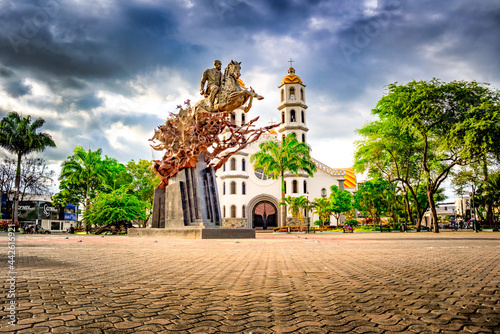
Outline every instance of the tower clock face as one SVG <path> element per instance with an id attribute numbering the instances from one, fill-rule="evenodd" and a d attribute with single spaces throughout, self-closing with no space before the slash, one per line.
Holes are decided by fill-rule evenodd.
<path id="1" fill-rule="evenodd" d="M 256 169 L 258 170 L 254 170 L 255 175 L 258 179 L 263 180 L 267 180 L 272 178 L 273 174 L 269 175 L 265 175 L 262 169 Z"/>

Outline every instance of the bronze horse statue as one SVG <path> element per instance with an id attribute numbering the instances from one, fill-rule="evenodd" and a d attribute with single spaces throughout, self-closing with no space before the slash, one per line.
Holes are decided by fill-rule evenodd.
<path id="1" fill-rule="evenodd" d="M 218 93 L 213 107 L 210 106 L 210 102 L 207 97 L 195 104 L 194 108 L 195 112 L 201 111 L 214 112 L 230 112 L 243 106 L 243 109 L 246 113 L 252 107 L 252 101 L 254 97 L 261 101 L 263 97 L 255 92 L 251 87 L 248 89 L 241 87 L 238 81 L 239 77 L 240 77 L 241 63 L 236 61 L 231 60 L 225 69 L 220 89 Z M 247 102 L 248 100 L 248 105 L 244 106 Z"/>

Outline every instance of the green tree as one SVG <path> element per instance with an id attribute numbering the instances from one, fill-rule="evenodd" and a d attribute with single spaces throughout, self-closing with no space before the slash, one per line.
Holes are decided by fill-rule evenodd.
<path id="1" fill-rule="evenodd" d="M 285 206 L 285 202 L 287 206 L 288 204 L 288 210 L 293 217 L 297 219 L 300 223 L 301 227 L 302 226 L 305 220 L 304 212 L 308 204 L 308 199 L 304 196 L 293 197 L 289 195 L 289 196 L 285 197 L 284 199 L 284 203 L 280 203 L 280 206 Z"/>
<path id="2" fill-rule="evenodd" d="M 329 197 L 330 207 L 332 212 L 337 221 L 337 225 L 339 225 L 340 219 L 341 214 L 350 210 L 352 206 L 352 195 L 349 191 L 341 189 L 335 185 L 330 186 L 331 193 Z"/>
<path id="3" fill-rule="evenodd" d="M 410 134 L 417 137 L 422 146 L 421 157 L 419 167 L 423 170 L 427 196 L 432 214 L 433 221 L 437 223 L 437 215 L 434 196 L 448 176 L 453 167 L 484 159 L 487 154 L 500 152 L 500 144 L 498 140 L 500 133 L 498 125 L 500 121 L 500 94 L 477 82 L 455 81 L 447 84 L 437 79 L 429 81 L 413 81 L 405 85 L 390 84 L 387 89 L 387 93 L 378 103 L 373 113 L 383 120 L 390 119 L 394 124 Z M 434 223 L 434 232 L 438 232 L 438 225 Z"/>
<path id="4" fill-rule="evenodd" d="M 373 179 L 360 184 L 359 188 L 354 197 L 354 207 L 365 214 L 365 216 L 371 216 L 374 220 L 374 224 L 381 224 L 381 215 L 387 212 L 389 206 L 388 199 L 386 195 L 391 186 L 389 182 L 381 179 Z"/>
<path id="5" fill-rule="evenodd" d="M 70 202 L 74 204 L 79 203 L 85 203 L 86 211 L 89 206 L 92 199 L 97 195 L 99 191 L 108 192 L 118 189 L 118 186 L 123 184 L 123 180 L 113 181 L 117 178 L 116 176 L 126 169 L 113 158 L 105 157 L 103 160 L 101 156 L 102 152 L 100 148 L 95 151 L 90 150 L 86 151 L 81 146 L 77 146 L 74 150 L 72 155 L 67 158 L 61 165 L 60 183 L 59 192 L 53 196 L 53 201 L 58 205 L 66 205 Z M 91 226 L 87 225 L 87 232 Z"/>
<path id="6" fill-rule="evenodd" d="M 97 226 L 120 222 L 130 222 L 136 220 L 143 220 L 147 219 L 146 211 L 152 207 L 145 201 L 139 200 L 136 196 L 129 194 L 127 188 L 124 187 L 119 189 L 114 190 L 110 193 L 101 192 L 95 197 L 87 208 L 84 216 L 84 220 L 87 226 L 95 225 Z"/>
<path id="7" fill-rule="evenodd" d="M 133 160 L 129 161 L 126 166 L 128 173 L 132 176 L 132 181 L 130 184 L 130 189 L 137 198 L 142 201 L 146 202 L 152 207 L 153 203 L 155 186 L 157 186 L 161 181 L 159 176 L 150 169 L 152 162 L 147 160 L 140 159 L 137 163 Z M 144 226 L 146 221 L 138 221 L 140 226 Z M 149 219 L 149 215 L 147 215 L 147 219 Z"/>
<path id="8" fill-rule="evenodd" d="M 354 167 L 355 171 L 361 173 L 367 172 L 371 178 L 380 178 L 392 183 L 400 185 L 407 217 L 413 222 L 413 215 L 417 214 L 417 231 L 420 231 L 420 225 L 424 214 L 427 209 L 427 205 L 422 205 L 419 191 L 423 183 L 422 170 L 419 166 L 423 144 L 418 136 L 403 128 L 390 115 L 370 123 L 357 131 L 364 139 L 356 142 L 357 148 Z"/>
<path id="9" fill-rule="evenodd" d="M 317 168 L 310 156 L 310 147 L 305 143 L 297 141 L 295 134 L 287 135 L 282 142 L 269 141 L 259 144 L 260 151 L 252 155 L 250 160 L 253 164 L 253 169 L 262 169 L 266 175 L 272 175 L 272 179 L 280 179 L 281 185 L 281 211 L 281 226 L 286 225 L 286 208 L 284 199 L 285 197 L 285 186 L 284 179 L 285 173 L 289 172 L 298 176 L 300 172 L 304 172 L 312 177 Z"/>
<path id="10" fill-rule="evenodd" d="M 313 206 L 314 213 L 317 214 L 321 223 L 321 228 L 323 228 L 325 224 L 330 224 L 330 216 L 332 215 L 333 211 L 331 205 L 330 199 L 325 197 L 320 197 L 322 198 L 317 198 L 312 202 Z"/>
<path id="11" fill-rule="evenodd" d="M 14 203 L 12 219 L 13 223 L 18 220 L 19 191 L 21 176 L 21 163 L 22 157 L 34 152 L 42 152 L 48 147 L 57 147 L 49 134 L 36 132 L 44 125 L 45 121 L 41 117 L 31 123 L 31 116 L 23 117 L 16 112 L 12 112 L 0 120 L 0 146 L 9 152 L 17 156 L 17 164 L 15 182 L 15 186 Z"/>
<path id="12" fill-rule="evenodd" d="M 152 205 L 153 204 L 154 190 L 157 185 L 161 183 L 160 177 L 150 169 L 152 162 L 144 159 L 140 159 L 137 163 L 133 160 L 129 161 L 126 166 L 128 172 L 132 177 L 131 188 L 136 196 L 140 199 L 146 201 Z"/>

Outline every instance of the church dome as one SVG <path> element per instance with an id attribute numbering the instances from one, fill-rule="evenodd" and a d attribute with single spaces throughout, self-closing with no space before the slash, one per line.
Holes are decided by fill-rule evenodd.
<path id="1" fill-rule="evenodd" d="M 286 83 L 298 83 L 302 84 L 302 82 L 301 78 L 296 75 L 295 74 L 295 69 L 292 67 L 291 66 L 288 70 L 288 75 L 284 77 L 282 81 L 281 80 L 281 85 L 285 84 Z"/>

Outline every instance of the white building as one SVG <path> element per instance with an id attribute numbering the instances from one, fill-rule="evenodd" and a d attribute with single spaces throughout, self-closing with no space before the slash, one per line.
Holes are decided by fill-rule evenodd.
<path id="1" fill-rule="evenodd" d="M 272 140 L 279 141 L 290 133 L 295 133 L 298 140 L 307 143 L 307 110 L 305 86 L 300 78 L 295 73 L 294 67 L 290 67 L 287 74 L 283 79 L 279 87 L 280 93 L 280 99 L 278 109 L 280 113 L 281 124 L 277 130 L 261 136 L 259 140 L 233 155 L 227 163 L 216 172 L 219 195 L 224 226 L 245 228 L 266 229 L 286 225 L 281 223 L 279 204 L 281 192 L 280 187 L 280 180 L 274 180 L 259 171 L 254 171 L 250 162 L 250 156 L 259 150 L 259 144 L 265 141 Z M 353 192 L 356 188 L 356 181 L 352 169 L 348 168 L 334 169 L 314 159 L 318 171 L 311 178 L 304 172 L 297 177 L 291 174 L 285 176 L 286 195 L 299 196 L 304 195 L 308 196 L 309 200 L 330 195 L 330 186 L 337 185 Z M 232 118 L 233 122 L 238 125 L 244 124 L 246 120 L 244 111 L 239 109 L 234 111 Z M 318 218 L 311 217 L 311 224 Z"/>

